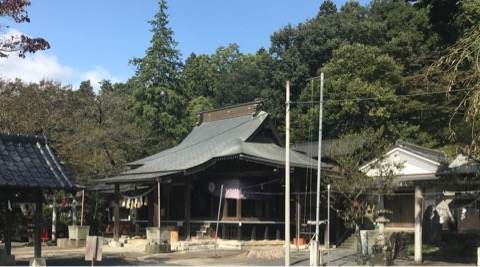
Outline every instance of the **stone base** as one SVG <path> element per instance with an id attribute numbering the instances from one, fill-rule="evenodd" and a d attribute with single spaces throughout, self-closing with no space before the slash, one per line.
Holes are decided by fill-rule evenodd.
<path id="1" fill-rule="evenodd" d="M 85 240 L 89 233 L 90 226 L 69 225 L 68 228 L 69 235 L 69 239 L 74 240 Z"/>
<path id="2" fill-rule="evenodd" d="M 46 259 L 44 258 L 34 258 L 29 261 L 29 266 L 47 266 L 46 263 Z"/>
<path id="3" fill-rule="evenodd" d="M 86 246 L 86 240 L 72 240 L 65 238 L 58 238 L 57 241 L 57 247 L 60 248 L 81 248 Z"/>
<path id="4" fill-rule="evenodd" d="M 145 252 L 148 253 L 154 254 L 161 253 L 166 253 L 171 252 L 170 245 L 170 244 L 165 243 L 161 244 L 157 244 L 147 243 L 145 247 Z"/>

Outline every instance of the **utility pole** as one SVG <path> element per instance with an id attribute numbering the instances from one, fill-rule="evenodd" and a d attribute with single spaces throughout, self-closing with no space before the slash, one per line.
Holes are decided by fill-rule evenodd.
<path id="1" fill-rule="evenodd" d="M 320 200 L 321 173 L 322 144 L 322 131 L 323 109 L 323 91 L 324 75 L 325 74 L 321 73 L 320 78 L 320 91 L 319 114 L 319 125 L 318 148 L 317 171 L 317 178 L 316 201 L 316 216 L 315 229 L 314 242 L 311 247 L 310 260 L 310 266 L 318 266 L 319 262 L 319 234 Z M 313 78 L 312 80 L 312 91 L 313 89 Z"/>
<path id="2" fill-rule="evenodd" d="M 288 80 L 286 83 L 286 134 L 285 149 L 286 153 L 285 158 L 285 266 L 290 266 L 290 83 Z"/>
<path id="3" fill-rule="evenodd" d="M 330 197 L 331 187 L 329 183 L 327 186 L 327 222 L 326 229 L 327 227 L 326 235 L 326 239 L 325 246 L 327 250 L 327 266 L 329 265 L 330 257 L 330 247 L 329 249 L 330 241 Z"/>

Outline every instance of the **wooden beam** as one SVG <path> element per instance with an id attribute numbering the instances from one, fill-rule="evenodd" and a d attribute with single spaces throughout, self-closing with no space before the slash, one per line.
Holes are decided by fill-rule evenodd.
<path id="1" fill-rule="evenodd" d="M 264 177 L 273 176 L 277 174 L 278 173 L 274 171 L 274 167 L 270 167 L 272 168 L 269 170 L 247 170 L 239 172 L 240 171 L 233 171 L 215 172 L 211 171 L 204 175 L 210 178 L 222 178 L 227 177 L 232 178 L 253 177 Z M 280 183 L 281 181 L 277 182 Z"/>
<path id="2" fill-rule="evenodd" d="M 120 190 L 119 185 L 117 182 L 115 185 L 115 191 L 113 204 L 114 222 L 114 239 L 115 241 L 119 241 L 120 231 L 119 226 L 120 228 L 120 217 L 119 213 L 120 199 Z"/>
<path id="3" fill-rule="evenodd" d="M 41 256 L 41 231 L 42 225 L 43 203 L 43 193 L 40 191 L 37 198 L 36 203 L 34 221 L 34 257 L 36 258 L 40 258 Z"/>

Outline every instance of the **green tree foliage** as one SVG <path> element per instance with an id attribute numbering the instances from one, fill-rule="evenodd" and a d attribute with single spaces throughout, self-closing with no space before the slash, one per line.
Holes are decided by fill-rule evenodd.
<path id="1" fill-rule="evenodd" d="M 395 115 L 398 104 L 394 98 L 390 98 L 399 92 L 402 83 L 401 68 L 390 56 L 383 54 L 379 48 L 357 44 L 355 45 L 345 45 L 334 51 L 332 59 L 322 70 L 328 78 L 325 85 L 325 99 L 330 99 L 325 102 L 324 115 L 325 138 L 334 138 L 349 133 L 353 133 L 368 129 L 384 129 L 386 134 L 398 130 L 400 122 Z M 317 107 L 309 107 L 313 110 L 300 111 L 299 120 L 300 124 L 307 123 L 316 123 L 314 128 L 319 128 L 314 118 L 318 116 Z M 308 86 L 301 98 L 305 101 L 318 100 L 318 86 L 316 86 L 312 95 L 312 88 Z M 379 98 L 380 96 L 386 100 L 357 101 L 356 98 Z M 343 101 L 332 101 L 340 99 L 352 99 Z M 307 138 L 304 133 L 303 138 Z"/>
<path id="2" fill-rule="evenodd" d="M 125 162 L 155 152 L 178 143 L 197 122 L 197 115 L 200 111 L 264 98 L 264 109 L 270 113 L 275 125 L 281 130 L 284 122 L 285 80 L 291 80 L 292 100 L 305 102 L 318 101 L 318 79 L 312 88 L 307 79 L 325 73 L 325 97 L 324 128 L 325 138 L 334 139 L 349 134 L 378 133 L 379 142 L 391 143 L 400 137 L 409 141 L 433 147 L 471 144 L 471 132 L 476 126 L 474 90 L 469 93 L 452 91 L 447 94 L 429 94 L 451 88 L 473 88 L 477 80 L 475 55 L 477 47 L 473 36 L 478 33 L 480 10 L 476 0 L 423 0 L 413 1 L 379 0 L 364 6 L 355 1 L 349 1 L 338 7 L 330 0 L 322 1 L 316 16 L 297 25 L 287 25 L 272 34 L 269 47 L 260 49 L 254 53 L 243 53 L 237 44 L 219 47 L 213 54 L 192 54 L 183 63 L 172 31 L 169 27 L 166 0 L 160 0 L 158 13 L 150 22 L 152 37 L 144 56 L 130 60 L 136 69 L 135 73 L 126 83 L 116 84 L 104 81 L 99 92 L 95 93 L 89 81 L 82 82 L 78 89 L 50 82 L 27 84 L 17 81 L 1 81 L 0 86 L 0 131 L 47 134 L 80 177 L 95 177 L 117 172 Z M 318 104 L 305 103 L 293 105 L 292 113 L 295 142 L 315 139 L 318 125 Z M 428 67 L 443 55 L 436 68 Z M 449 138 L 450 129 L 454 129 L 455 139 Z M 356 101 L 357 97 L 371 101 Z"/>
<path id="3" fill-rule="evenodd" d="M 430 73 L 433 77 L 441 75 L 446 89 L 451 91 L 458 90 L 467 90 L 467 92 L 457 106 L 451 117 L 452 121 L 462 114 L 468 124 L 470 132 L 470 142 L 465 152 L 476 156 L 480 155 L 480 56 L 480 25 L 467 30 L 459 40 L 447 50 L 447 53 L 439 59 L 431 66 Z M 452 127 L 454 137 L 459 133 L 458 128 Z"/>
<path id="4" fill-rule="evenodd" d="M 151 124 L 153 129 L 152 136 L 153 146 L 158 145 L 164 148 L 180 140 L 186 133 L 186 129 L 180 119 L 184 117 L 185 109 L 184 92 L 180 80 L 180 73 L 182 69 L 182 65 L 179 52 L 176 48 L 177 43 L 173 38 L 173 32 L 168 26 L 167 4 L 165 0 L 159 1 L 159 10 L 150 22 L 152 35 L 150 46 L 147 50 L 144 57 L 132 59 L 131 62 L 136 68 L 135 74 L 129 82 L 129 86 L 132 87 L 132 95 L 134 99 L 134 108 L 142 122 Z"/>
<path id="5" fill-rule="evenodd" d="M 120 171 L 125 163 L 150 152 L 144 144 L 148 142 L 148 127 L 137 122 L 134 112 L 128 107 L 132 105 L 130 98 L 122 90 L 123 85 L 111 83 L 107 81 L 102 82 L 101 89 L 98 95 L 94 94 L 93 89 L 88 81 L 82 82 L 78 90 L 55 83 L 46 81 L 38 83 L 26 84 L 17 80 L 12 82 L 0 81 L 0 132 L 45 135 L 52 141 L 52 145 L 69 165 L 81 183 L 88 183 L 92 178 L 103 177 Z"/>

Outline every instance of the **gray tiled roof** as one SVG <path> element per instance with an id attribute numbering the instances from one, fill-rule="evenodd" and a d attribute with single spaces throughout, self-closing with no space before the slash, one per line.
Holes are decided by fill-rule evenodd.
<path id="1" fill-rule="evenodd" d="M 111 182 L 142 181 L 146 179 L 183 172 L 196 167 L 204 166 L 217 160 L 236 158 L 270 165 L 281 166 L 285 165 L 285 149 L 273 143 L 256 143 L 248 139 L 267 121 L 268 114 L 264 112 L 260 112 L 257 114 L 249 115 L 202 123 L 202 124 L 194 128 L 190 134 L 177 146 L 163 151 L 159 153 L 130 163 L 131 166 L 140 166 L 140 167 L 127 171 L 116 177 L 103 179 L 100 181 Z M 303 168 L 316 168 L 317 161 L 297 152 L 292 151 L 291 156 L 291 166 Z"/>
<path id="2" fill-rule="evenodd" d="M 52 150 L 48 145 L 45 138 L 33 136 L 16 135 L 0 134 L 0 187 L 31 188 L 54 189 L 59 189 L 72 190 L 76 188 L 73 181 L 65 171 Z"/>
<path id="3" fill-rule="evenodd" d="M 349 137 L 347 138 L 322 140 L 322 158 L 329 158 L 334 159 L 345 156 L 350 155 L 358 149 L 362 148 L 365 144 L 366 140 L 360 137 Z M 314 158 L 318 158 L 318 141 L 314 141 L 312 142 L 307 142 L 299 143 L 294 145 L 293 149 L 306 155 Z"/>
<path id="4" fill-rule="evenodd" d="M 448 163 L 448 158 L 445 153 L 442 152 L 442 151 L 431 149 L 421 146 L 403 141 L 404 140 L 397 140 L 396 145 L 395 143 L 396 147 L 397 147 L 401 148 L 415 154 L 419 155 L 423 157 L 439 163 L 444 163 L 444 164 Z"/>

